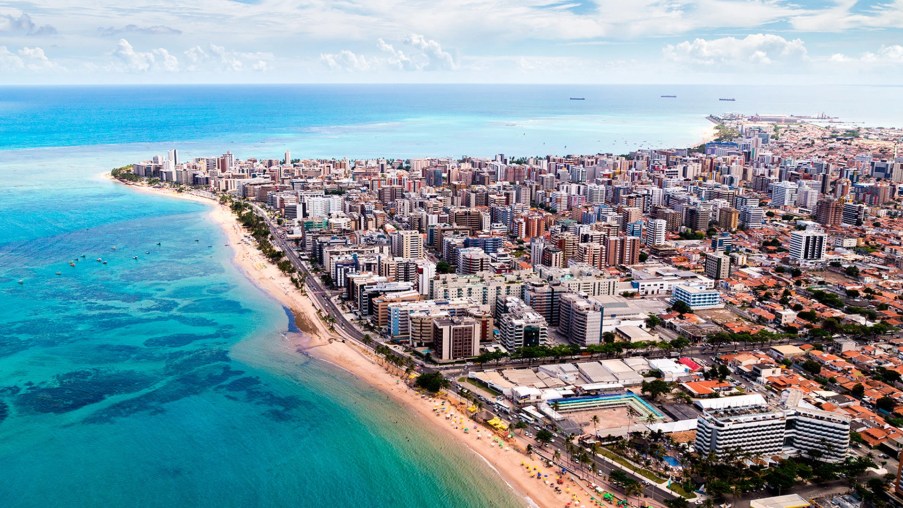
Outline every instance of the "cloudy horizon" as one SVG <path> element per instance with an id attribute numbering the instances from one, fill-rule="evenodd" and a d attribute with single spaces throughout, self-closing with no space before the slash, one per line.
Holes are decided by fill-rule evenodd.
<path id="1" fill-rule="evenodd" d="M 645 83 L 804 84 L 808 83 L 903 84 L 903 0 L 885 2 L 750 0 L 637 0 L 629 3 L 606 0 L 488 0 L 483 2 L 442 0 L 303 1 L 281 0 L 200 0 L 188 6 L 169 0 L 123 6 L 107 0 L 85 7 L 68 0 L 52 0 L 45 2 L 11 2 L 0 8 L 0 73 L 3 84 L 226 83 Z"/>

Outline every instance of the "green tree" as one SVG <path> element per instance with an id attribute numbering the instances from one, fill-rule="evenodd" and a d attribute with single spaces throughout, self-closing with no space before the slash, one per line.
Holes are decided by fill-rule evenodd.
<path id="1" fill-rule="evenodd" d="M 860 383 L 856 383 L 852 388 L 850 392 L 850 394 L 854 397 L 858 398 L 862 398 L 864 395 L 864 386 Z"/>
<path id="2" fill-rule="evenodd" d="M 662 319 L 655 314 L 650 313 L 647 317 L 645 321 L 646 327 L 652 330 L 659 326 L 663 324 Z"/>
<path id="3" fill-rule="evenodd" d="M 682 301 L 677 301 L 672 304 L 671 309 L 676 312 L 677 312 L 681 315 L 691 313 L 693 312 L 692 308 L 686 303 Z"/>
<path id="4" fill-rule="evenodd" d="M 661 379 L 655 379 L 651 381 L 643 381 L 641 388 L 641 392 L 648 395 L 651 399 L 655 400 L 660 396 L 671 392 L 671 385 L 663 380 Z"/>
<path id="5" fill-rule="evenodd" d="M 813 360 L 807 360 L 802 364 L 802 368 L 807 372 L 813 375 L 818 375 L 821 371 L 821 365 L 817 362 Z"/>
<path id="6" fill-rule="evenodd" d="M 437 393 L 442 389 L 447 387 L 451 383 L 439 372 L 434 372 L 430 373 L 425 373 L 418 376 L 415 382 L 416 386 L 424 389 L 432 393 Z"/>
<path id="7" fill-rule="evenodd" d="M 449 274 L 454 273 L 454 269 L 448 262 L 444 261 L 439 261 L 436 266 L 436 270 L 437 274 Z"/>
<path id="8" fill-rule="evenodd" d="M 664 504 L 669 508 L 689 508 L 689 503 L 683 496 L 677 496 L 672 498 L 664 500 Z"/>
<path id="9" fill-rule="evenodd" d="M 547 444 L 551 442 L 553 435 L 549 430 L 545 429 L 540 429 L 536 434 L 536 440 L 543 444 Z"/>
<path id="10" fill-rule="evenodd" d="M 888 412 L 892 412 L 897 404 L 896 400 L 887 396 L 885 396 L 878 399 L 875 404 L 878 409 Z"/>

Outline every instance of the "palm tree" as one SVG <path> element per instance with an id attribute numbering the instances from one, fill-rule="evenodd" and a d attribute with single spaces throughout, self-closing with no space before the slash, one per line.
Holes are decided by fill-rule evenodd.
<path id="1" fill-rule="evenodd" d="M 643 493 L 643 486 L 639 481 L 634 481 L 625 486 L 625 493 L 628 499 L 633 496 L 640 497 Z"/>
<path id="2" fill-rule="evenodd" d="M 647 428 L 651 425 L 656 423 L 658 419 L 651 413 L 646 416 L 644 420 L 647 426 Z M 650 431 L 651 433 L 651 428 Z"/>
<path id="3" fill-rule="evenodd" d="M 627 406 L 628 424 L 628 440 L 631 433 L 631 428 L 633 423 L 633 419 L 641 415 L 632 405 L 628 404 Z"/>
<path id="4" fill-rule="evenodd" d="M 598 415 L 594 414 L 591 419 L 591 421 L 594 427 L 594 435 L 597 428 L 597 426 L 600 421 Z"/>

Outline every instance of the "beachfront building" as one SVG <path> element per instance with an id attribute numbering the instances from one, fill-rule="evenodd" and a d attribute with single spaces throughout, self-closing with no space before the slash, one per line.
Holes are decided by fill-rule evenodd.
<path id="1" fill-rule="evenodd" d="M 433 356 L 438 361 L 451 361 L 479 356 L 480 350 L 480 329 L 478 321 L 472 318 L 449 317 L 433 320 Z"/>
<path id="2" fill-rule="evenodd" d="M 558 329 L 560 334 L 567 338 L 570 343 L 583 347 L 601 342 L 603 317 L 602 308 L 599 304 L 576 294 L 569 293 L 561 296 L 559 303 L 559 312 Z"/>
<path id="3" fill-rule="evenodd" d="M 513 297 L 506 297 L 504 302 L 500 301 L 497 310 L 499 314 L 497 319 L 499 335 L 498 340 L 508 351 L 514 351 L 523 347 L 539 346 L 548 342 L 548 325 L 545 319 L 520 299 Z"/>
<path id="4" fill-rule="evenodd" d="M 696 450 L 702 454 L 713 453 L 717 456 L 724 456 L 733 453 L 764 457 L 779 455 L 787 456 L 798 455 L 816 456 L 827 462 L 841 462 L 846 458 L 849 448 L 850 419 L 844 415 L 812 409 L 795 408 L 770 410 L 762 403 L 740 406 L 724 405 L 706 409 L 697 421 Z"/>

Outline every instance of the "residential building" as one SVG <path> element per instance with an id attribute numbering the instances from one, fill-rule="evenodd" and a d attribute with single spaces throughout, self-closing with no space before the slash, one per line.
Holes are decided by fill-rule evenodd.
<path id="1" fill-rule="evenodd" d="M 665 243 L 667 227 L 667 221 L 660 219 L 652 219 L 648 221 L 645 238 L 645 244 L 649 246 L 656 245 L 661 245 Z"/>
<path id="2" fill-rule="evenodd" d="M 434 358 L 438 361 L 453 361 L 478 356 L 480 352 L 480 337 L 478 321 L 472 318 L 450 317 L 433 320 L 433 346 Z"/>
<path id="3" fill-rule="evenodd" d="M 548 343 L 548 325 L 545 319 L 520 299 L 515 297 L 507 297 L 504 301 L 500 301 L 497 307 L 499 312 L 497 321 L 499 334 L 498 340 L 507 350 L 514 351 L 523 347 L 537 346 Z M 504 306 L 504 313 L 500 310 Z"/>
<path id="4" fill-rule="evenodd" d="M 807 264 L 818 263 L 824 260 L 827 236 L 824 232 L 812 230 L 806 230 L 804 231 L 794 231 L 791 233 L 790 248 L 790 255 L 791 261 L 801 264 Z"/>
<path id="5" fill-rule="evenodd" d="M 731 263 L 730 258 L 722 253 L 715 252 L 717 253 L 707 253 L 705 259 L 705 272 L 707 277 L 717 280 L 720 280 L 729 278 L 731 269 Z"/>
<path id="6" fill-rule="evenodd" d="M 417 259 L 423 257 L 423 237 L 419 231 L 411 230 L 396 231 L 392 236 L 392 249 L 393 255 L 399 257 Z"/>
<path id="7" fill-rule="evenodd" d="M 599 344 L 601 340 L 603 316 L 602 309 L 600 305 L 576 294 L 569 293 L 561 296 L 559 303 L 559 333 L 566 337 L 570 343 L 583 347 L 593 344 Z"/>

